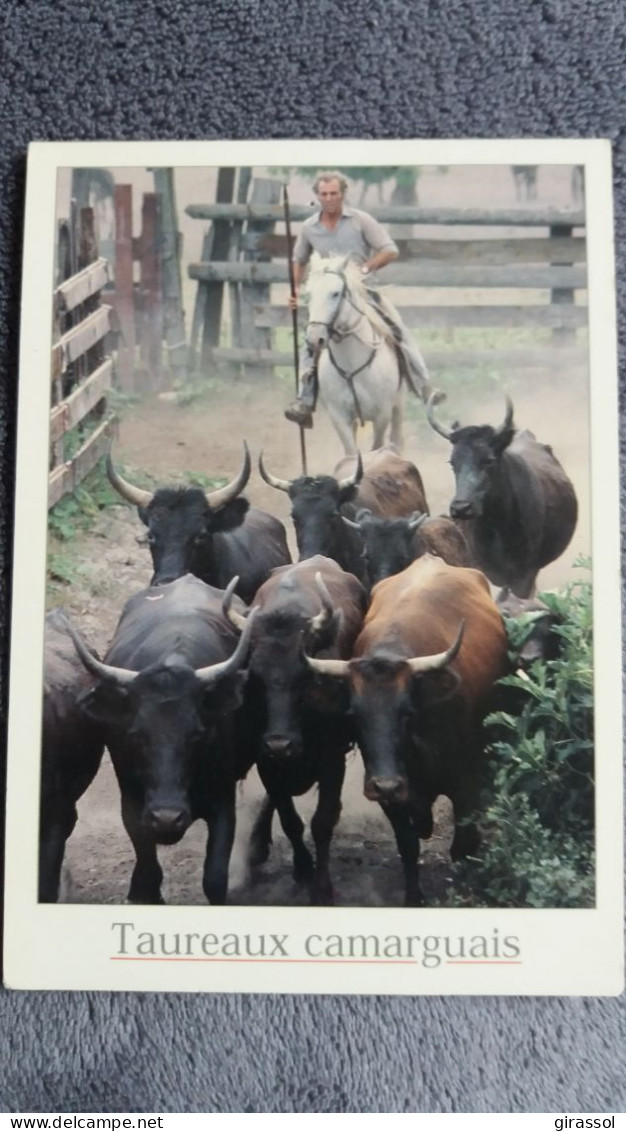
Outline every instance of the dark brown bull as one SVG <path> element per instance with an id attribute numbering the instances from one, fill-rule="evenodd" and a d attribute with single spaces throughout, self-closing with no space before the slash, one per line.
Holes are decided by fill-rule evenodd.
<path id="1" fill-rule="evenodd" d="M 473 561 L 494 584 L 507 587 L 520 598 L 533 595 L 537 572 L 564 552 L 572 537 L 577 522 L 577 501 L 571 481 L 549 447 L 538 442 L 530 431 L 516 431 L 513 422 L 513 404 L 507 396 L 506 418 L 497 430 L 489 425 L 445 428 L 435 420 L 434 408 L 443 395 L 433 392 L 427 406 L 427 416 L 432 427 L 452 444 L 451 464 L 456 478 L 456 493 L 450 505 L 451 518 L 463 523 Z"/>
<path id="2" fill-rule="evenodd" d="M 101 729 L 83 712 L 78 699 L 93 683 L 77 655 L 65 615 L 58 609 L 46 615 L 44 653 L 44 684 L 40 813 L 39 898 L 40 902 L 56 902 L 58 898 L 60 877 L 66 842 L 74 829 L 77 819 L 76 803 L 96 776 L 104 750 L 104 742 Z M 83 640 L 85 651 L 90 650 Z"/>
<path id="3" fill-rule="evenodd" d="M 400 456 L 392 446 L 386 446 L 367 453 L 362 457 L 363 475 L 353 502 L 355 509 L 366 508 L 375 516 L 388 519 L 408 516 L 415 512 L 429 514 L 424 486 L 419 470 L 412 462 Z M 354 475 L 357 468 L 357 456 L 345 456 L 334 468 L 334 478 L 341 479 Z"/>
<path id="4" fill-rule="evenodd" d="M 345 688 L 345 706 L 350 708 L 365 768 L 365 796 L 379 802 L 392 825 L 404 868 L 407 906 L 423 904 L 418 875 L 419 839 L 432 835 L 432 804 L 439 793 L 448 796 L 454 804 L 456 828 L 451 851 L 453 860 L 473 849 L 478 839 L 473 826 L 458 826 L 477 806 L 484 762 L 482 721 L 488 709 L 494 683 L 507 672 L 507 642 L 502 620 L 490 594 L 487 580 L 479 571 L 450 566 L 427 554 L 400 573 L 375 587 L 370 608 L 350 660 L 308 660 L 322 681 L 327 677 Z"/>
<path id="5" fill-rule="evenodd" d="M 348 659 L 363 621 L 366 594 L 357 579 L 328 558 L 317 556 L 294 565 L 277 569 L 255 596 L 256 621 L 253 629 L 246 700 L 246 720 L 252 732 L 258 770 L 268 796 L 252 833 L 251 863 L 260 863 L 268 858 L 273 811 L 277 810 L 284 830 L 293 847 L 295 879 L 313 879 L 312 897 L 315 903 L 332 903 L 332 887 L 328 865 L 331 836 L 341 810 L 340 798 L 345 769 L 345 755 L 351 744 L 351 729 L 332 686 L 320 690 L 304 656 L 304 647 L 313 655 L 336 659 Z M 319 789 L 318 804 L 310 826 L 316 848 L 316 867 L 303 842 L 303 825 L 291 799 L 306 792 L 317 783 Z M 245 620 L 231 613 L 236 627 L 243 627 Z"/>
<path id="6" fill-rule="evenodd" d="M 107 474 L 113 486 L 123 498 L 138 508 L 138 514 L 148 531 L 147 537 L 154 569 L 151 585 L 161 585 L 189 573 L 218 588 L 225 589 L 233 576 L 238 576 L 237 593 L 247 604 L 274 567 L 291 562 L 284 527 L 276 517 L 250 506 L 248 501 L 240 496 L 248 481 L 251 468 L 248 448 L 244 442 L 244 459 L 240 471 L 232 482 L 221 488 L 206 492 L 196 487 L 159 488 L 153 492 L 138 488 L 122 478 L 114 468 L 110 456 L 107 457 Z"/>

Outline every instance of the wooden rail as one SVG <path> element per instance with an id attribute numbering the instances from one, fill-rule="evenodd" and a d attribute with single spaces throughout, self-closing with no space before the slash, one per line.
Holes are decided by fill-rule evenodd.
<path id="1" fill-rule="evenodd" d="M 514 288 L 551 289 L 555 288 L 584 289 L 587 284 L 586 268 L 561 266 L 549 267 L 516 266 L 512 267 L 454 266 L 419 263 L 415 265 L 393 263 L 384 268 L 384 284 L 418 287 L 473 288 Z M 195 280 L 249 283 L 286 283 L 286 265 L 275 263 L 258 263 L 202 262 L 189 264 L 189 276 Z"/>
<path id="2" fill-rule="evenodd" d="M 101 304 L 100 295 L 109 278 L 108 261 L 98 257 L 93 224 L 93 211 L 89 207 L 78 210 L 73 207 L 70 221 L 62 221 L 59 262 L 61 275 L 71 274 L 59 282 L 54 294 L 54 339 L 51 352 L 52 404 L 50 416 L 50 464 L 48 506 L 53 506 L 67 493 L 72 491 L 93 467 L 104 452 L 116 424 L 115 416 L 107 415 L 107 394 L 112 386 L 113 366 L 111 358 L 105 355 L 105 345 L 111 322 L 111 306 Z"/>
<path id="3" fill-rule="evenodd" d="M 517 226 L 539 228 L 562 224 L 575 228 L 585 226 L 585 215 L 583 210 L 549 209 L 479 209 L 423 208 L 416 206 L 383 206 L 367 208 L 367 213 L 383 223 L 446 225 Z M 282 205 L 225 204 L 211 204 L 194 204 L 187 206 L 186 213 L 193 218 L 209 220 L 248 221 L 269 221 L 280 222 L 284 219 Z M 292 205 L 290 211 L 293 222 L 308 219 L 317 210 L 308 206 Z"/>
<path id="4" fill-rule="evenodd" d="M 427 305 L 402 306 L 397 304 L 405 325 L 412 329 L 429 328 L 492 327 L 525 328 L 563 328 L 574 329 L 587 326 L 588 312 L 585 305 L 542 305 L 534 304 L 512 306 L 468 305 L 431 306 Z M 271 329 L 292 327 L 291 311 L 285 307 L 260 304 L 255 306 L 255 320 L 258 327 Z M 306 327 L 308 319 L 306 308 L 300 307 L 298 314 L 298 323 L 302 330 Z"/>

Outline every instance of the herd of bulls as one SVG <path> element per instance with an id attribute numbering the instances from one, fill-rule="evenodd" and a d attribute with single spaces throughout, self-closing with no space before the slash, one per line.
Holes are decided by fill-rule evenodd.
<path id="1" fill-rule="evenodd" d="M 122 817 L 137 856 L 127 897 L 134 903 L 160 903 L 162 875 L 156 845 L 177 843 L 197 817 L 209 825 L 202 886 L 210 903 L 226 902 L 229 861 L 235 833 L 236 785 L 255 763 L 267 794 L 252 832 L 248 860 L 255 865 L 268 858 L 275 810 L 293 849 L 294 876 L 310 883 L 313 903 L 333 903 L 329 845 L 340 813 L 346 754 L 356 744 L 364 761 L 364 796 L 379 803 L 393 828 L 403 866 L 407 905 L 423 903 L 418 876 L 419 841 L 432 835 L 432 802 L 442 793 L 455 805 L 454 859 L 474 849 L 477 833 L 467 819 L 477 805 L 484 763 L 482 720 L 491 703 L 495 682 L 511 669 L 503 615 L 531 608 L 537 571 L 564 552 L 576 526 L 577 506 L 572 484 L 553 454 L 529 432 L 515 430 L 510 400 L 503 425 L 445 429 L 434 416 L 441 394 L 434 393 L 427 407 L 428 422 L 452 444 L 456 491 L 448 517 L 431 517 L 418 468 L 389 448 L 342 460 L 332 475 L 279 480 L 258 460 L 264 481 L 289 495 L 300 560 L 292 565 L 284 527 L 276 517 L 251 507 L 241 495 L 252 472 L 247 444 L 240 473 L 229 485 L 209 493 L 193 487 L 142 491 L 122 478 L 108 458 L 108 476 L 119 493 L 136 507 L 147 534 L 154 569 L 151 585 L 128 600 L 103 662 L 59 610 L 49 614 L 46 622 L 39 900 L 56 901 L 65 844 L 76 822 L 76 802 L 95 777 L 106 745 L 120 786 Z M 303 841 L 303 825 L 292 799 L 318 785 L 318 802 L 311 824 L 315 861 Z M 504 587 L 498 603 L 492 599 L 489 582 Z"/>

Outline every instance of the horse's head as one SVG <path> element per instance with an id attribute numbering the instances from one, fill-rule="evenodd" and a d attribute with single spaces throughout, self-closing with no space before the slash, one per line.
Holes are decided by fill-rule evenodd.
<path id="1" fill-rule="evenodd" d="M 323 258 L 315 254 L 311 261 L 311 268 L 308 282 L 309 302 L 309 321 L 307 327 L 307 343 L 312 350 L 326 346 L 335 331 L 341 331 L 346 314 L 345 300 L 350 294 L 355 284 L 355 268 L 349 257 Z"/>

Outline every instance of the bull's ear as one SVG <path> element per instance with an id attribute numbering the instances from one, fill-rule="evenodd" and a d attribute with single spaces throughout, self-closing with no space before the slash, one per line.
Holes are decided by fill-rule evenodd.
<path id="1" fill-rule="evenodd" d="M 502 454 L 510 444 L 515 434 L 515 428 L 510 427 L 496 433 L 490 441 L 490 445 L 495 454 L 498 455 Z"/>
<path id="2" fill-rule="evenodd" d="M 210 523 L 210 528 L 212 532 L 225 532 L 233 530 L 240 526 L 243 522 L 250 505 L 247 499 L 239 497 L 229 501 L 226 505 L 211 513 Z"/>
<path id="3" fill-rule="evenodd" d="M 452 697 L 458 689 L 460 682 L 460 677 L 448 667 L 416 676 L 413 681 L 413 694 L 418 697 L 420 706 L 429 706 L 444 702 Z"/>
<path id="4" fill-rule="evenodd" d="M 102 683 L 80 694 L 77 699 L 77 704 L 81 712 L 89 719 L 101 725 L 124 724 L 127 719 L 129 703 L 128 687 Z"/>
<path id="5" fill-rule="evenodd" d="M 148 509 L 140 505 L 137 509 L 139 518 L 144 525 L 148 526 L 149 522 Z"/>
<path id="6" fill-rule="evenodd" d="M 243 704 L 244 689 L 248 674 L 246 670 L 241 669 L 219 680 L 215 687 L 202 690 L 202 708 L 204 712 L 212 716 L 230 714 Z"/>

